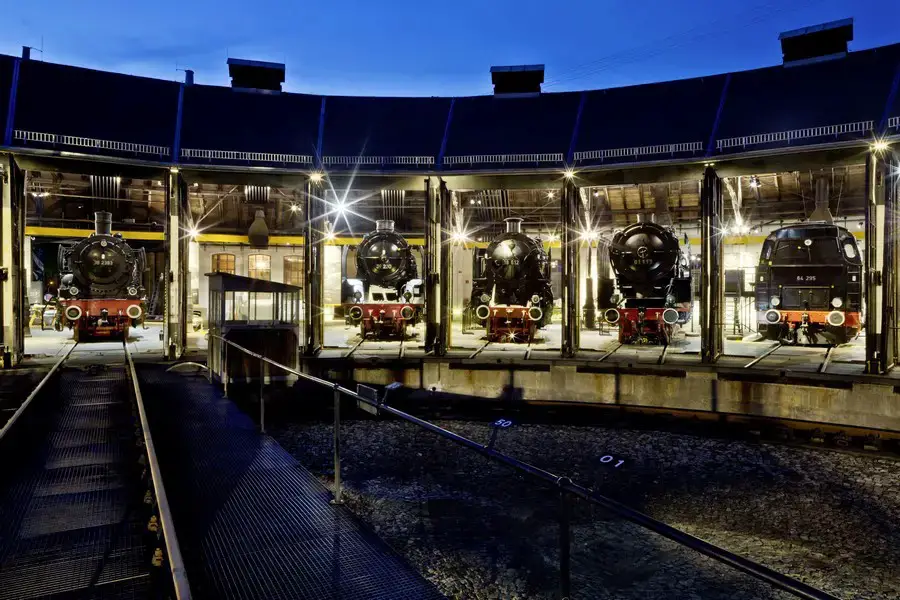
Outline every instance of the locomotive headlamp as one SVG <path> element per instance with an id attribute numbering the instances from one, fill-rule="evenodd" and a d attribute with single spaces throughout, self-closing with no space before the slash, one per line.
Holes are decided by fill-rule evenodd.
<path id="1" fill-rule="evenodd" d="M 412 298 L 412 294 L 411 292 L 407 290 L 403 295 L 406 300 L 408 301 Z"/>
<path id="2" fill-rule="evenodd" d="M 827 319 L 828 324 L 835 327 L 838 327 L 843 325 L 845 321 L 845 316 L 843 312 L 839 311 L 833 311 L 828 314 Z"/>
<path id="3" fill-rule="evenodd" d="M 484 305 L 479 305 L 475 310 L 476 317 L 480 319 L 487 319 L 490 315 L 490 310 L 488 306 Z"/>
<path id="4" fill-rule="evenodd" d="M 142 307 L 136 304 L 127 306 L 126 313 L 130 319 L 137 319 L 141 317 L 143 312 Z"/>
<path id="5" fill-rule="evenodd" d="M 607 322 L 611 324 L 617 323 L 620 317 L 620 312 L 616 309 L 611 309 L 607 309 L 604 313 L 604 317 Z"/>
<path id="6" fill-rule="evenodd" d="M 400 315 L 404 320 L 408 320 L 412 319 L 414 315 L 414 309 L 410 306 L 403 306 L 400 311 Z"/>
<path id="7" fill-rule="evenodd" d="M 543 314 L 542 310 L 538 306 L 533 306 L 528 309 L 528 315 L 529 319 L 534 321 L 538 321 L 542 318 Z"/>
<path id="8" fill-rule="evenodd" d="M 838 297 L 836 297 L 832 299 L 831 304 L 836 309 L 841 307 L 843 303 L 843 302 L 842 298 Z"/>
<path id="9" fill-rule="evenodd" d="M 669 293 L 666 297 L 666 303 L 669 304 L 674 304 L 676 299 L 674 295 L 670 294 Z"/>
<path id="10" fill-rule="evenodd" d="M 69 294 L 73 297 L 78 295 L 80 290 L 76 287 L 71 285 L 68 289 Z"/>
<path id="11" fill-rule="evenodd" d="M 770 299 L 770 304 L 775 307 L 779 306 L 781 302 L 780 298 L 777 296 L 772 296 Z"/>
<path id="12" fill-rule="evenodd" d="M 489 295 L 485 293 L 480 296 L 480 300 L 484 303 L 488 303 L 490 300 L 490 295 Z"/>
<path id="13" fill-rule="evenodd" d="M 76 321 L 80 319 L 82 315 L 82 311 L 80 307 L 72 305 L 66 308 L 65 313 L 66 318 L 70 321 Z"/>
<path id="14" fill-rule="evenodd" d="M 679 315 L 678 311 L 672 308 L 668 308 L 663 311 L 662 316 L 663 321 L 668 325 L 674 325 L 678 321 Z"/>
<path id="15" fill-rule="evenodd" d="M 531 300 L 532 304 L 537 304 L 540 302 L 540 298 L 539 295 L 535 294 L 531 297 Z"/>
<path id="16" fill-rule="evenodd" d="M 765 314 L 765 319 L 767 322 L 772 324 L 777 323 L 781 320 L 781 316 L 779 311 L 773 309 L 769 309 Z"/>
<path id="17" fill-rule="evenodd" d="M 131 286 L 127 288 L 127 292 L 129 296 L 136 296 L 138 292 L 137 288 L 133 286 Z"/>
<path id="18" fill-rule="evenodd" d="M 363 311 L 361 307 L 357 306 L 354 306 L 349 309 L 349 315 L 351 319 L 358 320 L 362 317 Z"/>

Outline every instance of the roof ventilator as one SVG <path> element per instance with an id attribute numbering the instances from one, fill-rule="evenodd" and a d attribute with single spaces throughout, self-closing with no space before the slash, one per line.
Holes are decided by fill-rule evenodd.
<path id="1" fill-rule="evenodd" d="M 532 96 L 541 94 L 541 85 L 544 81 L 545 65 L 522 65 L 518 66 L 493 66 L 490 70 L 495 96 L 512 97 Z"/>
<path id="2" fill-rule="evenodd" d="M 782 49 L 784 66 L 795 66 L 839 58 L 846 56 L 848 52 L 848 43 L 853 40 L 853 19 L 849 18 L 785 32 L 779 35 Z"/>
<path id="3" fill-rule="evenodd" d="M 285 79 L 285 64 L 232 58 L 228 58 L 227 62 L 232 83 L 232 88 L 235 90 L 268 94 L 275 94 L 282 92 L 282 84 Z"/>

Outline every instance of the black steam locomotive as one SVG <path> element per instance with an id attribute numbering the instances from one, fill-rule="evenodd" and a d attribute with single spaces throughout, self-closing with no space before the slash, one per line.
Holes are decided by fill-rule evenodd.
<path id="1" fill-rule="evenodd" d="M 622 231 L 616 233 L 609 247 L 610 262 L 615 272 L 619 296 L 611 299 L 614 306 L 605 310 L 604 317 L 607 322 L 619 326 L 619 341 L 623 343 L 657 343 L 668 344 L 677 327 L 690 320 L 692 307 L 690 266 L 680 247 L 678 238 L 673 229 L 648 222 L 632 224 Z"/>
<path id="2" fill-rule="evenodd" d="M 376 230 L 365 235 L 357 250 L 356 261 L 358 278 L 343 278 L 342 283 L 342 301 L 345 318 L 348 325 L 359 325 L 362 338 L 372 335 L 376 337 L 405 336 L 407 325 L 415 325 L 420 322 L 424 305 L 423 281 L 418 278 L 416 262 L 409 244 L 402 236 L 394 232 L 394 222 L 390 220 L 378 220 L 376 224 Z"/>
<path id="3" fill-rule="evenodd" d="M 145 268 L 145 250 L 130 247 L 120 234 L 111 235 L 111 213 L 98 211 L 95 215 L 95 233 L 71 246 L 60 245 L 58 258 L 61 275 L 58 297 L 59 311 L 54 325 L 58 331 L 66 327 L 74 330 L 75 341 L 79 341 L 89 336 L 116 337 L 124 338 L 130 326 L 137 326 L 142 322 L 145 311 L 146 291 L 142 283 L 142 274 Z"/>
<path id="4" fill-rule="evenodd" d="M 779 229 L 769 234 L 763 245 L 756 275 L 756 297 L 759 333 L 767 338 L 785 343 L 836 344 L 845 343 L 857 335 L 861 324 L 860 314 L 862 298 L 862 262 L 856 239 L 847 229 L 827 223 L 807 223 Z"/>
<path id="5" fill-rule="evenodd" d="M 506 232 L 495 238 L 486 250 L 476 254 L 473 277 L 473 286 L 470 305 L 476 319 L 485 325 L 489 341 L 532 342 L 537 329 L 549 324 L 553 308 L 553 298 L 550 280 L 550 261 L 540 242 L 521 233 L 521 218 L 506 218 Z"/>

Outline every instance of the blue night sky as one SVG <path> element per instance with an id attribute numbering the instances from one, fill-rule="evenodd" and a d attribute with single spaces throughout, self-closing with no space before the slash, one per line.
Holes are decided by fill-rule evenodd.
<path id="1" fill-rule="evenodd" d="M 777 35 L 782 31 L 846 17 L 855 17 L 855 38 L 850 47 L 857 50 L 900 41 L 900 0 L 643 0 L 459 0 L 439 3 L 427 0 L 335 0 L 316 2 L 273 0 L 158 0 L 148 3 L 119 0 L 0 0 L 3 25 L 0 53 L 20 55 L 22 45 L 43 46 L 43 60 L 181 81 L 182 76 L 175 68 L 193 68 L 197 83 L 229 85 L 225 61 L 228 56 L 286 63 L 286 91 L 357 95 L 466 95 L 491 93 L 489 66 L 542 63 L 547 67 L 545 91 L 554 91 L 617 86 L 711 74 L 777 64 L 781 59 Z"/>

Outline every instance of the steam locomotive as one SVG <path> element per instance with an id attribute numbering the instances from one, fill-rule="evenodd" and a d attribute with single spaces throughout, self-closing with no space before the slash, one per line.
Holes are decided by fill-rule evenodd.
<path id="1" fill-rule="evenodd" d="M 61 276 L 58 293 L 59 315 L 54 326 L 60 332 L 64 326 L 74 330 L 75 341 L 80 341 L 89 336 L 125 338 L 129 327 L 142 324 L 145 311 L 146 291 L 141 281 L 146 262 L 144 249 L 132 249 L 119 233 L 111 235 L 111 214 L 107 212 L 95 212 L 95 233 L 73 245 L 59 247 L 58 257 Z"/>
<path id="2" fill-rule="evenodd" d="M 550 261 L 540 242 L 521 233 L 521 218 L 506 218 L 506 232 L 493 239 L 486 250 L 476 254 L 475 259 L 470 307 L 474 309 L 474 317 L 486 327 L 488 341 L 529 342 L 533 341 L 536 330 L 550 323 L 553 307 L 553 299 L 550 277 Z"/>
<path id="3" fill-rule="evenodd" d="M 861 322 L 860 314 L 862 298 L 862 262 L 856 239 L 847 229 L 828 223 L 807 223 L 781 228 L 768 235 L 763 245 L 756 275 L 756 295 L 758 332 L 766 338 L 790 344 L 804 343 L 815 344 L 820 343 L 839 344 L 847 342 L 858 334 Z"/>
<path id="4" fill-rule="evenodd" d="M 612 299 L 614 306 L 605 310 L 604 317 L 608 324 L 619 326 L 619 341 L 623 343 L 659 343 L 667 345 L 678 326 L 690 320 L 692 307 L 690 267 L 673 229 L 650 222 L 633 224 L 615 234 L 609 248 L 610 261 L 615 273 L 620 297 Z"/>
<path id="5" fill-rule="evenodd" d="M 394 222 L 390 220 L 378 220 L 376 224 L 376 230 L 365 235 L 357 250 L 356 261 L 358 278 L 343 278 L 342 283 L 342 302 L 346 323 L 350 325 L 359 325 L 361 336 L 385 337 L 405 335 L 407 326 L 419 324 L 422 316 L 424 305 L 423 281 L 418 278 L 416 261 L 406 240 L 394 231 Z"/>

